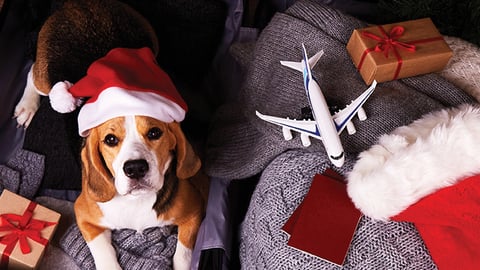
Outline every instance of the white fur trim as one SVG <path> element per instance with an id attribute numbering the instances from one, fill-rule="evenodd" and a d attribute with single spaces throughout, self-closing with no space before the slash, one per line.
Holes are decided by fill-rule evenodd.
<path id="1" fill-rule="evenodd" d="M 180 122 L 184 119 L 186 112 L 180 105 L 154 92 L 146 92 L 124 89 L 117 87 L 111 87 L 102 91 L 95 102 L 85 104 L 80 111 L 78 118 L 79 130 L 79 134 L 84 137 L 88 135 L 89 129 L 99 125 L 108 120 L 119 116 L 138 115 L 148 116 L 166 122 Z"/>
<path id="2" fill-rule="evenodd" d="M 76 109 L 78 101 L 68 90 L 73 84 L 67 81 L 66 81 L 62 81 L 56 83 L 52 88 L 49 94 L 50 103 L 53 109 L 60 113 L 68 113 L 73 111 Z"/>
<path id="3" fill-rule="evenodd" d="M 447 109 L 428 114 L 409 125 L 397 128 L 391 134 L 381 136 L 378 144 L 361 153 L 358 161 L 347 177 L 348 181 L 347 190 L 349 195 L 354 203 L 365 215 L 375 219 L 386 220 L 398 214 L 423 197 L 441 188 L 449 186 L 466 177 L 480 172 L 480 108 L 470 105 L 463 105 L 457 108 Z"/>

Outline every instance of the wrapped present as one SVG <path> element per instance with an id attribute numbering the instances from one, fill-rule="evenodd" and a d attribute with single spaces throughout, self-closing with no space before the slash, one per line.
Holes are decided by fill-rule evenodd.
<path id="1" fill-rule="evenodd" d="M 452 51 L 447 44 L 429 17 L 415 20 L 391 24 L 372 26 L 360 29 L 355 29 L 352 34 L 347 45 L 347 50 L 365 82 L 369 85 L 375 80 L 381 82 L 418 75 L 424 74 L 441 70 L 445 67 L 452 55 Z"/>
<path id="2" fill-rule="evenodd" d="M 55 230 L 60 218 L 60 214 L 9 191 L 5 189 L 0 196 L 0 269 L 36 269 L 44 253 L 44 251 Z"/>

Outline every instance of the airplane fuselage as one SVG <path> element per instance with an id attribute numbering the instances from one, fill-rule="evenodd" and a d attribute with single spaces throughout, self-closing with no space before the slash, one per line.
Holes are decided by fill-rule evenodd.
<path id="1" fill-rule="evenodd" d="M 343 165 L 345 157 L 344 156 L 344 150 L 335 124 L 331 116 L 327 102 L 317 82 L 313 78 L 309 80 L 306 78 L 306 84 L 307 96 L 310 100 L 310 104 L 312 104 L 312 112 L 314 119 L 317 124 L 318 132 L 319 133 L 317 138 L 322 140 L 324 146 L 328 156 L 331 161 L 335 166 L 340 167 Z"/>

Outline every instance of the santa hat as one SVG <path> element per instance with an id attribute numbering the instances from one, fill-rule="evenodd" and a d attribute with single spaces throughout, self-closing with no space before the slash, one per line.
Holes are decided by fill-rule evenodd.
<path id="1" fill-rule="evenodd" d="M 135 49 L 121 48 L 115 48 L 105 56 L 93 62 L 87 71 L 87 75 L 74 84 L 67 82 L 59 82 L 54 85 L 49 95 L 51 105 L 57 111 L 63 113 L 74 111 L 86 97 L 85 103 L 80 110 L 78 117 L 79 134 L 84 137 L 88 135 L 90 129 L 110 119 L 121 116 L 134 115 L 145 115 L 166 122 L 180 121 L 184 119 L 187 109 L 187 105 L 178 92 L 168 75 L 157 64 L 152 51 L 148 48 Z"/>
<path id="2" fill-rule="evenodd" d="M 406 221 L 414 223 L 439 269 L 477 269 L 480 261 L 480 168 L 480 149 L 478 128 L 480 124 L 480 107 L 469 105 L 463 105 L 457 108 L 447 109 L 428 114 L 407 126 L 399 127 L 391 133 L 380 138 L 378 143 L 360 154 L 357 162 L 348 176 L 347 191 L 356 207 L 364 214 L 374 219 L 402 221 Z"/>

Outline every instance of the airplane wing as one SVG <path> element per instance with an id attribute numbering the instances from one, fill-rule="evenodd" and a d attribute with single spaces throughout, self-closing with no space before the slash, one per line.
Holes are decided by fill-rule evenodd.
<path id="1" fill-rule="evenodd" d="M 338 134 L 340 134 L 351 120 L 359 111 L 368 98 L 369 98 L 375 89 L 377 83 L 375 80 L 370 87 L 365 91 L 356 99 L 345 108 L 342 110 L 334 114 L 332 117 L 336 125 Z"/>
<path id="2" fill-rule="evenodd" d="M 311 120 L 299 120 L 284 118 L 276 117 L 262 114 L 256 110 L 256 115 L 261 119 L 268 122 L 281 126 L 285 129 L 293 130 L 298 132 L 307 134 L 316 138 L 321 139 L 320 134 L 315 121 Z"/>

